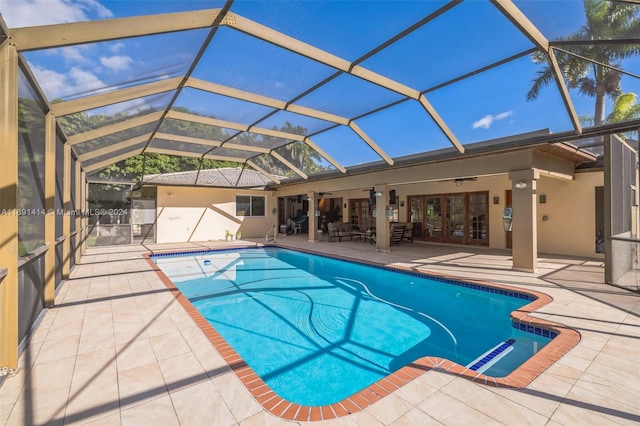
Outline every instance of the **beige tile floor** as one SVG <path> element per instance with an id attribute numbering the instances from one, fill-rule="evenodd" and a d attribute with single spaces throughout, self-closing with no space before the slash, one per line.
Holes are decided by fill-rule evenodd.
<path id="1" fill-rule="evenodd" d="M 276 425 L 289 423 L 264 411 L 225 364 L 220 355 L 141 256 L 141 252 L 237 245 L 250 242 L 182 244 L 89 249 L 57 294 L 55 307 L 48 310 L 21 356 L 19 372 L 0 387 L 0 424 L 15 425 L 95 424 L 100 425 Z M 494 424 L 517 425 L 567 425 L 640 424 L 640 295 L 603 284 L 603 262 L 542 256 L 537 274 L 513 272 L 508 251 L 414 243 L 392 248 L 392 253 L 377 253 L 374 246 L 362 242 L 308 243 L 305 235 L 279 238 L 279 245 L 298 247 L 382 263 L 410 265 L 421 270 L 503 283 L 548 293 L 554 300 L 535 315 L 574 327 L 583 336 L 579 344 L 525 389 L 519 390 L 483 386 L 436 369 L 430 371 L 359 413 L 320 423 L 340 425 L 475 425 Z"/>

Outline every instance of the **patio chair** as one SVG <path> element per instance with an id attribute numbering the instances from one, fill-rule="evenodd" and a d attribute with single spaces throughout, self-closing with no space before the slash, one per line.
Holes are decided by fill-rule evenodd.
<path id="1" fill-rule="evenodd" d="M 400 245 L 404 237 L 406 226 L 402 225 L 393 225 L 391 229 L 390 241 L 390 245 Z"/>
<path id="2" fill-rule="evenodd" d="M 301 229 L 301 225 L 289 218 L 287 223 L 290 228 L 293 235 L 295 235 L 302 232 Z"/>
<path id="3" fill-rule="evenodd" d="M 328 237 L 328 241 L 331 242 L 335 241 L 337 239 L 339 243 L 341 239 L 341 237 L 339 234 L 338 229 L 336 224 L 332 222 L 327 223 Z"/>

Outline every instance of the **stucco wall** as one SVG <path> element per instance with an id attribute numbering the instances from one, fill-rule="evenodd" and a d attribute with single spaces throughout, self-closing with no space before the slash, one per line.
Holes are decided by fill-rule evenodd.
<path id="1" fill-rule="evenodd" d="M 157 242 L 168 242 L 220 240 L 225 239 L 225 229 L 235 233 L 240 229 L 244 237 L 262 238 L 277 221 L 277 214 L 272 212 L 277 206 L 277 195 L 286 195 L 280 193 L 202 188 L 158 187 L 158 213 Z M 595 253 L 595 187 L 603 185 L 603 172 L 576 173 L 573 181 L 555 179 L 544 176 L 538 181 L 537 213 L 538 253 L 560 254 L 594 258 L 603 257 Z M 503 228 L 502 213 L 505 206 L 505 194 L 511 187 L 511 182 L 506 174 L 482 177 L 475 181 L 465 181 L 460 187 L 451 182 L 427 182 L 390 186 L 404 205 L 398 205 L 400 222 L 408 220 L 408 196 L 417 195 L 485 191 L 489 191 L 489 245 L 494 248 L 506 248 L 506 234 Z M 266 217 L 235 217 L 235 198 L 236 194 L 266 195 Z M 373 178 L 369 181 L 366 176 L 361 176 L 360 188 L 341 191 L 334 188 L 330 197 L 342 197 L 343 203 L 356 198 L 368 198 L 368 192 L 361 188 L 373 187 L 376 183 Z M 286 194 L 306 194 L 306 187 L 300 186 L 297 191 L 295 185 L 287 188 Z M 546 195 L 547 202 L 540 205 L 538 197 L 542 194 Z M 494 196 L 499 198 L 498 204 L 493 203 Z M 349 215 L 345 213 L 344 220 L 348 220 Z"/>
<path id="2" fill-rule="evenodd" d="M 575 181 L 565 181 L 547 178 L 540 179 L 538 186 L 538 195 L 545 194 L 547 199 L 546 204 L 540 204 L 538 199 L 538 252 L 543 253 L 573 255 L 583 257 L 598 258 L 604 256 L 595 252 L 596 227 L 595 222 L 595 187 L 604 185 L 604 172 L 589 172 L 587 173 L 575 173 Z M 542 220 L 546 214 L 547 220 Z"/>
<path id="3" fill-rule="evenodd" d="M 158 187 L 157 214 L 157 243 L 196 241 L 221 240 L 225 239 L 225 230 L 231 231 L 235 235 L 239 229 L 244 237 L 264 237 L 267 231 L 275 222 L 277 216 L 272 213 L 272 209 L 278 206 L 271 192 L 255 191 L 246 191 L 206 188 L 170 187 Z M 235 195 L 253 195 L 266 196 L 266 217 L 241 217 L 235 216 Z"/>
<path id="4" fill-rule="evenodd" d="M 575 173 L 575 179 L 571 181 L 542 176 L 537 184 L 537 209 L 538 253 L 569 255 L 593 258 L 603 257 L 595 252 L 595 186 L 603 186 L 603 171 Z M 437 182 L 428 182 L 400 185 L 391 185 L 388 189 L 395 189 L 398 198 L 405 206 L 398 205 L 400 221 L 408 221 L 408 206 L 407 197 L 411 195 L 420 195 L 485 191 L 489 191 L 489 245 L 493 248 L 506 248 L 506 234 L 504 230 L 502 215 L 506 200 L 506 192 L 512 188 L 512 184 L 506 174 L 481 177 L 475 181 L 464 181 L 461 186 L 456 186 L 453 181 Z M 368 198 L 368 192 L 361 189 L 342 191 L 333 189 L 331 197 L 342 197 L 344 203 L 348 203 L 350 199 L 361 198 Z M 365 187 L 374 187 L 376 180 L 363 177 L 359 183 Z M 547 200 L 545 204 L 540 204 L 539 199 L 540 194 L 546 195 Z M 288 192 L 295 193 L 295 187 L 290 187 Z M 498 204 L 493 203 L 494 197 L 498 197 Z M 348 214 L 343 219 L 348 222 Z M 542 219 L 547 215 L 547 221 Z"/>

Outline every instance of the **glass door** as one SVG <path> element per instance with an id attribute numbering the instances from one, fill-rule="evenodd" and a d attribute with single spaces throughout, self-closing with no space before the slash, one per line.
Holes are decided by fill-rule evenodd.
<path id="1" fill-rule="evenodd" d="M 423 232 L 424 226 L 423 220 L 424 216 L 423 211 L 423 196 L 417 196 L 412 197 L 408 197 L 409 213 L 409 219 L 413 224 L 413 234 L 414 238 L 419 239 L 424 239 L 425 237 Z"/>
<path id="2" fill-rule="evenodd" d="M 350 222 L 354 228 L 363 231 L 370 229 L 375 228 L 375 219 L 372 215 L 372 210 L 369 204 L 369 199 L 355 199 L 350 201 Z"/>
<path id="3" fill-rule="evenodd" d="M 444 223 L 446 228 L 444 241 L 452 243 L 458 243 L 463 244 L 466 238 L 465 234 L 467 229 L 465 221 L 465 194 L 451 194 L 446 196 L 445 195 L 446 209 L 446 217 Z"/>
<path id="4" fill-rule="evenodd" d="M 442 241 L 443 234 L 442 211 L 442 196 L 425 196 L 425 239 L 432 241 Z"/>
<path id="5" fill-rule="evenodd" d="M 468 207 L 467 220 L 470 228 L 468 234 L 470 239 L 465 243 L 469 244 L 482 245 L 488 245 L 488 193 L 484 192 L 482 193 L 472 193 L 468 194 Z"/>
<path id="6" fill-rule="evenodd" d="M 156 239 L 156 187 L 145 187 L 132 192 L 132 203 L 131 218 L 133 241 L 140 244 L 145 243 L 155 243 Z"/>

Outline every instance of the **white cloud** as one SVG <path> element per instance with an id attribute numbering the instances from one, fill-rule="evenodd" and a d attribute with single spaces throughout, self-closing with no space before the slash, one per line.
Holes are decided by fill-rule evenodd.
<path id="1" fill-rule="evenodd" d="M 494 121 L 501 120 L 510 116 L 514 115 L 514 111 L 508 111 L 493 115 L 489 114 L 476 121 L 472 125 L 473 129 L 482 128 L 486 129 L 490 128 Z"/>
<path id="2" fill-rule="evenodd" d="M 501 120 L 508 117 L 513 115 L 515 113 L 512 111 L 508 111 L 496 115 L 495 118 L 497 120 Z"/>
<path id="3" fill-rule="evenodd" d="M 62 56 L 64 57 L 66 61 L 71 62 L 82 63 L 86 62 L 86 55 L 82 51 L 87 49 L 81 47 L 73 46 L 71 47 L 65 47 L 61 49 Z"/>
<path id="4" fill-rule="evenodd" d="M 99 58 L 102 65 L 114 71 L 120 71 L 124 70 L 129 69 L 130 65 L 133 61 L 132 57 L 121 55 L 114 55 L 116 56 L 107 57 L 103 56 Z"/>
<path id="5" fill-rule="evenodd" d="M 487 115 L 485 116 L 479 120 L 474 122 L 473 124 L 473 128 L 475 129 L 480 128 L 489 128 L 494 120 L 494 116 L 492 115 Z"/>
<path id="6" fill-rule="evenodd" d="M 121 52 L 124 48 L 125 47 L 124 43 L 120 42 L 115 42 L 109 46 L 109 50 L 114 53 L 116 53 Z"/>
<path id="7" fill-rule="evenodd" d="M 81 69 L 77 67 L 73 67 L 70 72 L 69 76 L 74 82 L 77 89 L 79 93 L 92 92 L 102 92 L 106 90 L 106 85 L 95 75 L 91 73 Z"/>
<path id="8" fill-rule="evenodd" d="M 109 105 L 99 109 L 100 110 L 95 111 L 96 114 L 115 115 L 121 113 L 128 113 L 132 114 L 139 111 L 144 110 L 149 106 L 144 99 L 139 98 L 112 105 Z"/>
<path id="9" fill-rule="evenodd" d="M 79 94 L 88 92 L 99 93 L 107 90 L 106 84 L 93 74 L 77 67 L 73 67 L 68 75 L 63 74 L 53 70 L 43 68 L 39 66 L 30 64 L 36 78 L 49 100 L 72 97 Z"/>
<path id="10" fill-rule="evenodd" d="M 114 16 L 112 12 L 98 1 L 94 0 L 77 0 L 80 7 L 84 9 L 88 14 L 96 14 L 99 19 L 103 19 L 110 18 Z"/>
<path id="11" fill-rule="evenodd" d="M 31 67 L 36 79 L 40 84 L 44 92 L 49 98 L 51 100 L 63 97 L 67 88 L 68 79 L 65 75 L 52 70 L 45 69 L 31 64 Z"/>
<path id="12" fill-rule="evenodd" d="M 83 21 L 97 18 L 101 19 L 112 17 L 113 13 L 98 2 L 94 0 L 0 0 L 0 12 L 10 28 L 53 24 Z"/>

